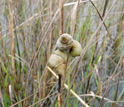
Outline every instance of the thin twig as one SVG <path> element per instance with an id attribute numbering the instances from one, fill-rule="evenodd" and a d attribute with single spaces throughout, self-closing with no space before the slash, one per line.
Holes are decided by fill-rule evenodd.
<path id="1" fill-rule="evenodd" d="M 96 10 L 101 20 L 102 22 L 103 21 L 103 26 L 104 25 L 107 32 L 110 39 L 112 39 L 110 35 L 107 27 L 104 21 L 103 20 L 102 16 L 101 15 L 94 3 L 90 0 L 89 0 Z"/>
<path id="2" fill-rule="evenodd" d="M 71 88 L 70 91 L 82 104 L 83 105 L 86 107 L 89 107 L 89 105 L 82 100 L 79 96 L 80 95 L 77 95 Z M 51 68 L 47 66 L 47 68 L 58 80 L 59 77 L 58 76 Z M 69 89 L 69 88 L 65 83 L 64 86 L 68 91 Z"/>

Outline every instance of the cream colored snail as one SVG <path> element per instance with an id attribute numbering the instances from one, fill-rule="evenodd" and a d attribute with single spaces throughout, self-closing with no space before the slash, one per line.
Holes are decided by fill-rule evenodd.
<path id="1" fill-rule="evenodd" d="M 70 50 L 71 55 L 74 57 L 79 56 L 81 52 L 82 48 L 80 43 L 78 41 L 74 40 L 73 39 L 71 35 L 64 33 L 66 34 L 62 34 L 58 39 L 56 45 L 57 49 L 62 50 L 60 51 L 65 51 Z"/>
<path id="2" fill-rule="evenodd" d="M 73 39 L 71 35 L 64 33 L 66 34 L 62 34 L 58 39 L 56 45 L 57 49 L 62 50 L 60 51 L 65 51 L 70 50 L 73 44 Z"/>
<path id="3" fill-rule="evenodd" d="M 78 41 L 74 40 L 73 39 L 73 43 L 70 53 L 73 57 L 80 56 L 81 51 L 82 49 L 81 45 Z"/>
<path id="4" fill-rule="evenodd" d="M 73 39 L 71 35 L 67 34 L 62 34 L 58 39 L 56 44 L 57 50 L 54 51 L 50 57 L 48 61 L 48 64 L 54 71 L 55 69 L 56 73 L 61 75 L 64 76 L 65 66 L 67 65 L 65 65 L 67 61 L 67 53 L 66 51 L 70 50 L 70 52 L 71 56 L 75 57 L 80 55 L 82 49 L 80 43 L 78 41 L 74 40 Z"/>
<path id="5" fill-rule="evenodd" d="M 48 61 L 48 65 L 54 70 L 56 71 L 56 73 L 61 75 L 64 76 L 65 65 L 67 60 L 67 54 L 66 53 L 61 51 L 62 50 L 56 50 L 50 57 Z"/>

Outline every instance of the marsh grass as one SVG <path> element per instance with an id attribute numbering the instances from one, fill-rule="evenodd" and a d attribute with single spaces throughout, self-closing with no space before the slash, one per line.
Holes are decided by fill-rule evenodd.
<path id="1" fill-rule="evenodd" d="M 123 75 L 124 67 L 124 24 L 124 0 L 89 0 L 83 1 L 77 0 L 63 0 L 63 10 L 59 11 L 59 7 L 62 7 L 62 4 L 57 0 L 36 0 L 12 0 L 1 0 L 0 3 L 0 106 L 7 107 L 9 106 L 12 107 L 16 106 L 21 107 L 25 107 L 32 106 L 37 107 L 43 106 L 49 97 L 51 104 L 47 106 L 58 107 L 58 102 L 57 98 L 58 94 L 57 89 L 58 85 L 57 80 L 52 82 L 53 87 L 52 88 L 45 98 L 41 98 L 44 93 L 42 93 L 43 90 L 47 91 L 50 86 L 51 78 L 48 79 L 47 84 L 49 87 L 45 88 L 43 87 L 44 77 L 45 71 L 46 73 L 47 62 L 51 53 L 52 53 L 55 48 L 55 44 L 58 38 L 61 33 L 68 33 L 72 35 L 74 39 L 78 40 L 82 44 L 82 49 L 81 56 L 76 58 L 70 57 L 67 68 L 67 72 L 65 82 L 69 88 L 67 91 L 63 86 L 62 93 L 62 106 L 73 107 L 82 107 L 82 102 L 69 91 L 71 89 L 88 105 L 92 107 L 111 107 L 124 107 L 124 73 Z M 55 79 L 54 75 L 52 78 Z"/>

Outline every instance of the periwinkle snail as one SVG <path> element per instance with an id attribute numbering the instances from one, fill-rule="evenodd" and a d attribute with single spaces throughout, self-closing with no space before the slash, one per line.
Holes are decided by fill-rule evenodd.
<path id="1" fill-rule="evenodd" d="M 48 64 L 53 70 L 55 70 L 56 73 L 61 75 L 64 76 L 65 65 L 67 60 L 67 54 L 66 53 L 61 51 L 61 50 L 58 49 L 54 52 L 53 52 L 49 59 Z"/>
<path id="2" fill-rule="evenodd" d="M 70 53 L 73 57 L 80 56 L 81 51 L 82 49 L 81 45 L 78 41 L 74 40 L 73 39 L 73 43 Z"/>
<path id="3" fill-rule="evenodd" d="M 57 49 L 62 50 L 60 51 L 65 51 L 70 50 L 73 44 L 73 39 L 71 35 L 64 33 L 66 34 L 62 34 L 58 39 L 56 45 Z"/>
<path id="4" fill-rule="evenodd" d="M 56 44 L 57 50 L 54 51 L 51 55 L 48 61 L 48 63 L 49 67 L 50 67 L 54 70 L 55 70 L 56 73 L 61 75 L 64 76 L 65 66 L 66 66 L 67 58 L 68 54 L 67 56 L 67 52 L 69 49 L 69 53 L 70 53 L 72 57 L 75 57 L 80 55 L 81 51 L 82 50 L 81 45 L 78 41 L 74 40 L 73 39 L 71 35 L 64 33 L 66 34 L 62 34 L 58 39 Z"/>

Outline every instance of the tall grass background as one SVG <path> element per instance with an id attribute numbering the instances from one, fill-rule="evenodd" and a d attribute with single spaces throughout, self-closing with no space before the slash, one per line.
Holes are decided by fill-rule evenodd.
<path id="1" fill-rule="evenodd" d="M 89 106 L 94 107 L 111 107 L 124 107 L 124 73 L 123 75 L 124 67 L 124 11 L 124 0 L 84 0 L 80 1 L 72 0 L 63 0 L 63 33 L 68 33 L 72 35 L 74 39 L 75 39 L 81 43 L 82 48 L 81 57 L 71 58 L 70 60 L 66 80 L 66 84 L 86 102 Z M 0 3 L 0 106 L 5 107 L 11 106 L 26 107 L 36 107 L 44 105 L 46 98 L 41 98 L 42 91 L 43 87 L 43 78 L 48 59 L 55 47 L 55 44 L 58 38 L 60 33 L 59 12 L 59 0 L 1 0 Z M 63 87 L 62 100 L 62 105 L 69 107 L 81 107 L 82 105 L 80 101 L 68 91 Z M 53 83 L 53 87 L 49 94 L 46 96 L 49 97 L 52 103 L 48 106 L 57 107 L 58 104 L 57 97 L 58 92 L 57 91 L 58 84 L 57 81 Z M 48 83 L 51 81 L 49 79 Z"/>

